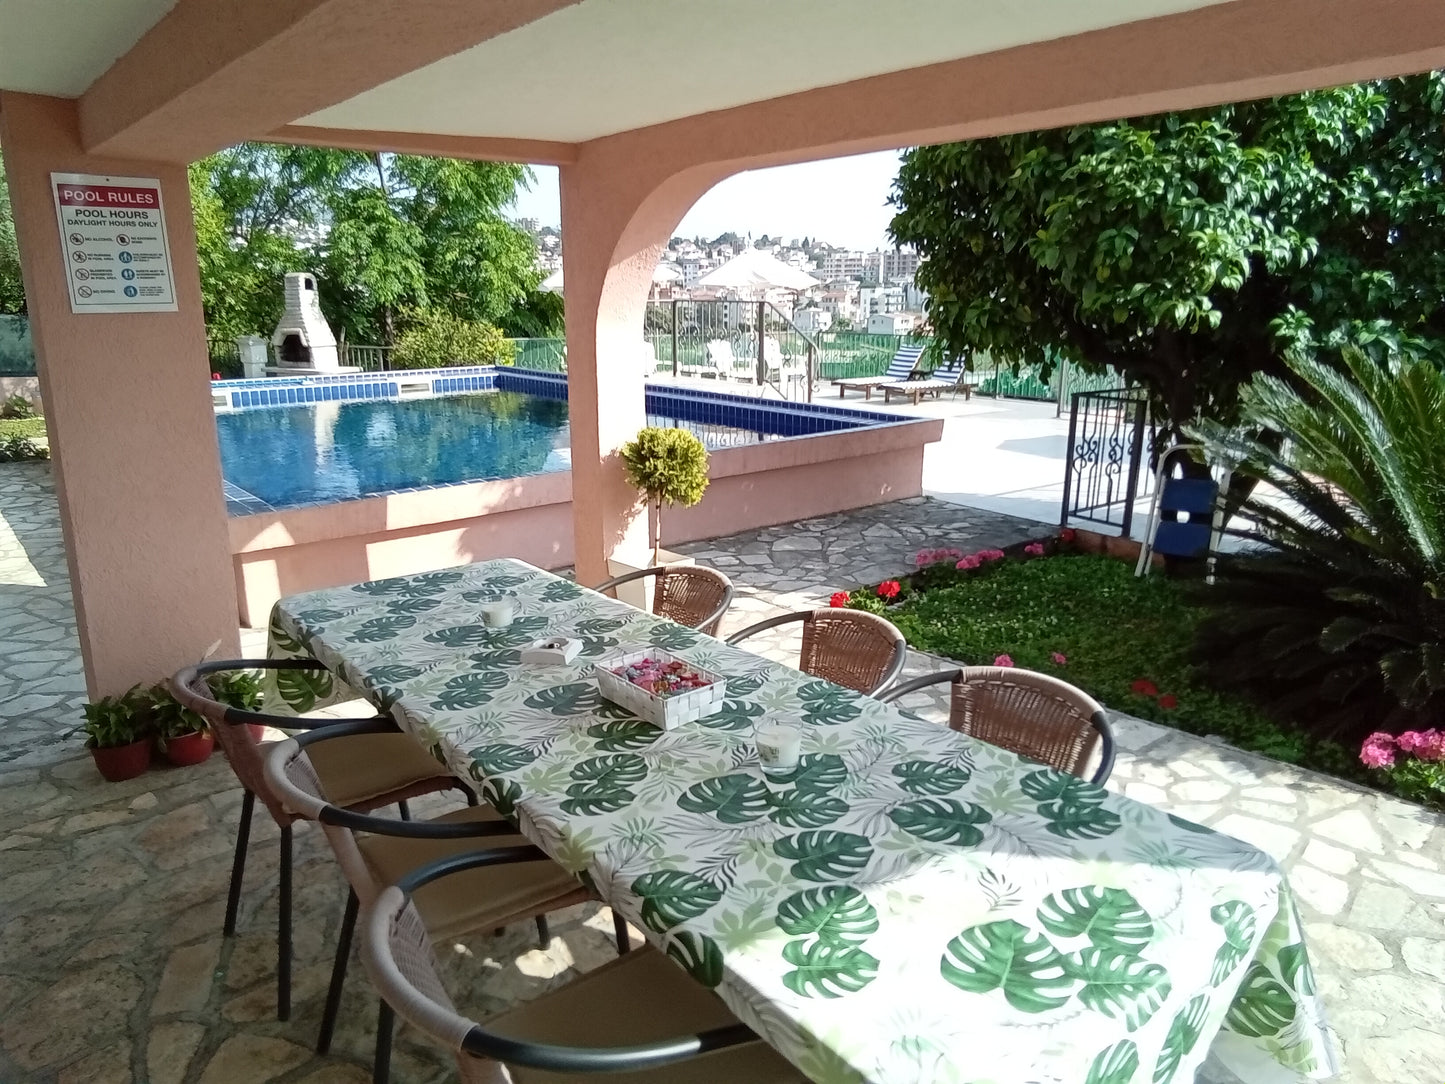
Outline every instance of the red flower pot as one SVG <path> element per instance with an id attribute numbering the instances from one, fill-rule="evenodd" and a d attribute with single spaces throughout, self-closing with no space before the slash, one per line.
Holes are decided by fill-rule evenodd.
<path id="1" fill-rule="evenodd" d="M 181 766 L 203 763 L 212 754 L 214 747 L 214 738 L 210 733 L 197 731 L 179 736 L 167 738 L 164 744 L 165 757 L 173 764 Z"/>
<path id="2" fill-rule="evenodd" d="M 97 768 L 104 779 L 113 782 L 128 780 L 144 773 L 149 765 L 152 748 L 151 740 L 146 738 L 121 746 L 99 748 L 91 747 L 90 751 Z"/>

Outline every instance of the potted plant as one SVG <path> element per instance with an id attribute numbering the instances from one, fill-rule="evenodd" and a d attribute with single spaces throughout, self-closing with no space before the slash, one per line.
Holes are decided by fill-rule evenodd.
<path id="1" fill-rule="evenodd" d="M 142 701 L 138 685 L 124 694 L 107 696 L 84 706 L 86 744 L 102 777 L 109 781 L 118 782 L 138 776 L 147 770 L 151 755 L 153 734 L 149 714 Z"/>
<path id="2" fill-rule="evenodd" d="M 181 705 L 164 684 L 158 684 L 145 691 L 147 705 L 158 748 L 171 763 L 179 766 L 203 763 L 213 752 L 215 739 L 204 719 Z"/>
<path id="3" fill-rule="evenodd" d="M 651 566 L 687 563 L 692 559 L 661 548 L 663 505 L 693 506 L 700 501 L 709 483 L 707 451 L 700 439 L 686 429 L 650 427 L 640 430 L 634 439 L 623 446 L 620 452 L 627 480 L 645 496 L 649 504 L 652 552 Z M 635 581 L 619 589 L 618 598 L 644 609 L 647 605 L 642 581 Z M 611 576 L 619 576 L 636 570 L 636 566 L 613 558 L 609 563 Z M 629 588 L 636 597 L 628 598 Z"/>
<path id="4" fill-rule="evenodd" d="M 218 700 L 229 706 L 251 711 L 259 710 L 262 703 L 262 688 L 259 673 L 251 670 L 234 670 L 211 675 L 207 680 L 210 688 Z M 245 724 L 258 742 L 263 739 L 265 727 L 261 724 Z"/>

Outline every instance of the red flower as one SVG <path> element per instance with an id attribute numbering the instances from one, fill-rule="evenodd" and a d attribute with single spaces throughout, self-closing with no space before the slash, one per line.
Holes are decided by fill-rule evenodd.
<path id="1" fill-rule="evenodd" d="M 1077 534 L 1076 529 L 1065 527 L 1059 533 L 1059 539 L 1066 543 L 1071 543 L 1076 540 Z"/>
<path id="2" fill-rule="evenodd" d="M 1155 684 L 1147 679 L 1138 679 L 1131 684 L 1131 691 L 1136 694 L 1149 697 L 1156 697 L 1160 694 Z"/>
<path id="3" fill-rule="evenodd" d="M 1172 694 L 1164 694 L 1158 698 L 1158 705 L 1165 710 L 1174 710 L 1178 705 L 1177 697 Z"/>
<path id="4" fill-rule="evenodd" d="M 831 594 L 829 605 L 833 608 L 842 608 L 847 607 L 852 598 L 847 591 L 840 591 Z"/>
<path id="5" fill-rule="evenodd" d="M 892 599 L 898 596 L 901 590 L 901 586 L 899 582 L 895 580 L 889 580 L 879 584 L 877 588 L 877 593 L 879 597 L 886 599 Z"/>
<path id="6" fill-rule="evenodd" d="M 210 375 L 212 380 L 220 380 L 222 375 L 218 372 L 214 372 Z"/>

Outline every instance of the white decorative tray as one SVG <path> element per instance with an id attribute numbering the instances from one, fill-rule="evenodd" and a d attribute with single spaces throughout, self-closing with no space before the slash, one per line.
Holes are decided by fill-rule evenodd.
<path id="1" fill-rule="evenodd" d="M 715 712 L 726 696 L 726 678 L 659 648 L 651 648 L 611 656 L 596 663 L 593 670 L 601 695 L 608 700 L 625 708 L 638 717 L 667 731 Z M 631 666 L 650 659 L 662 663 L 680 662 L 709 682 L 705 686 L 667 696 L 658 696 L 612 671 L 616 668 Z"/>

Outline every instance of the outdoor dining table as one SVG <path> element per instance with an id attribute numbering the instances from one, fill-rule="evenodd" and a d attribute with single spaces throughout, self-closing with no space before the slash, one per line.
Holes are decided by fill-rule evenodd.
<path id="1" fill-rule="evenodd" d="M 633 608 L 514 559 L 294 595 L 276 604 L 269 630 L 272 657 L 310 656 L 393 717 L 557 861 L 574 873 L 813 1081 L 928 1081 L 1186 1084 L 1210 1051 L 1250 1084 L 1333 1075 L 1334 1057 L 1288 884 L 1274 860 L 1254 847 Z M 728 678 L 721 710 L 666 732 L 601 698 L 590 668 L 610 655 L 659 647 Z M 804 733 L 801 763 L 781 784 L 764 778 L 752 747 L 754 728 L 762 719 L 795 721 Z M 339 693 L 328 673 L 279 671 L 267 699 L 303 713 Z M 534 639 L 561 634 L 581 640 L 583 653 L 568 665 L 523 664 L 520 650 Z M 516 616 L 508 628 L 484 627 L 478 606 L 501 593 L 515 596 Z"/>

